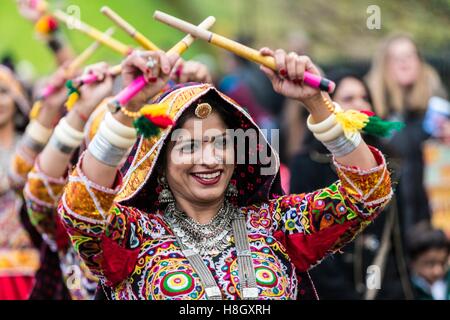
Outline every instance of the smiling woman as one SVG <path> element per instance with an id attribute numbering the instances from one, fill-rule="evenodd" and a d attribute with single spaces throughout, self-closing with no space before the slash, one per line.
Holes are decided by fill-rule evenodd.
<path id="1" fill-rule="evenodd" d="M 165 116 L 173 120 L 174 126 L 162 129 L 148 139 L 140 135 L 134 143 L 130 118 L 119 110 L 112 116 L 106 116 L 103 124 L 108 130 L 100 129 L 70 177 L 60 204 L 59 213 L 75 248 L 92 272 L 99 277 L 105 297 L 112 299 L 263 299 L 296 299 L 304 295 L 310 278 L 297 279 L 326 256 L 341 248 L 374 219 L 390 199 L 392 192 L 384 158 L 379 151 L 366 145 L 358 133 L 346 138 L 325 105 L 326 97 L 317 89 L 307 87 L 300 82 L 304 70 L 319 74 L 309 59 L 278 50 L 274 53 L 264 48 L 263 54 L 274 55 L 280 75 L 265 70 L 275 89 L 288 97 L 302 100 L 311 112 L 310 127 L 321 135 L 335 154 L 334 161 L 340 180 L 327 187 L 308 194 L 282 195 L 279 179 L 279 158 L 251 117 L 241 106 L 209 84 L 188 83 L 176 86 L 158 95 L 153 101 Z M 151 53 L 162 67 L 157 82 L 147 88 L 147 94 L 130 102 L 127 107 L 129 111 L 139 110 L 148 97 L 154 96 L 164 87 L 175 60 L 161 53 Z M 144 58 L 131 55 L 124 62 L 125 68 L 138 68 Z M 119 170 L 120 155 L 125 156 L 135 143 L 125 165 Z M 233 129 L 244 134 L 244 140 L 232 133 Z"/>

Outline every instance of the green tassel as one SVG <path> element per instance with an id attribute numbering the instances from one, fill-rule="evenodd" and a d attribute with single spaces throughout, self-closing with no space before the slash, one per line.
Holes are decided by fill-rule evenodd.
<path id="1" fill-rule="evenodd" d="M 68 96 L 71 95 L 71 94 L 76 92 L 76 93 L 80 94 L 79 90 L 73 85 L 73 81 L 72 80 L 68 80 L 66 83 L 66 88 L 67 88 L 69 92 L 68 91 Z"/>
<path id="2" fill-rule="evenodd" d="M 160 130 L 160 128 L 153 124 L 153 123 L 143 116 L 137 119 L 133 122 L 133 126 L 136 128 L 138 134 L 144 136 L 144 138 L 150 138 L 159 134 Z"/>
<path id="3" fill-rule="evenodd" d="M 374 136 L 381 137 L 390 137 L 393 130 L 400 131 L 405 125 L 403 122 L 385 121 L 380 118 L 376 116 L 370 116 L 369 121 L 363 129 L 363 132 Z"/>

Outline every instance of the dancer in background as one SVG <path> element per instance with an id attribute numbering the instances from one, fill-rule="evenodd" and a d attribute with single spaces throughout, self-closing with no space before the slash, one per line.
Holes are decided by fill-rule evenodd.
<path id="1" fill-rule="evenodd" d="M 395 35 L 388 38 L 382 43 L 373 59 L 371 69 L 367 77 L 368 84 L 373 98 L 374 112 L 382 118 L 393 119 L 401 119 L 406 125 L 405 129 L 394 135 L 390 141 L 393 161 L 399 161 L 400 179 L 398 187 L 399 199 L 399 208 L 406 230 L 421 220 L 430 220 L 430 210 L 423 180 L 424 171 L 422 145 L 424 141 L 428 136 L 423 129 L 422 123 L 431 96 L 446 96 L 437 72 L 424 61 L 419 49 L 410 36 L 404 35 Z"/>
<path id="2" fill-rule="evenodd" d="M 0 195 L 0 300 L 7 299 L 27 299 L 33 286 L 35 273 L 39 266 L 39 252 L 35 248 L 32 240 L 22 223 L 22 219 L 27 216 L 22 214 L 23 202 L 20 194 L 14 192 L 14 185 L 9 178 L 9 165 L 15 149 L 19 142 L 30 107 L 23 89 L 10 70 L 0 65 Z"/>

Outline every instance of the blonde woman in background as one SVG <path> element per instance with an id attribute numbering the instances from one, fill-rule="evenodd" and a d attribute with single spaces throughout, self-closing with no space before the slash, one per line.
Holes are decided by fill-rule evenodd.
<path id="1" fill-rule="evenodd" d="M 427 198 L 423 183 L 423 164 L 422 143 L 427 137 L 422 126 L 423 118 L 428 106 L 429 99 L 433 96 L 446 96 L 438 74 L 430 65 L 426 63 L 416 44 L 409 35 L 398 34 L 387 38 L 381 45 L 373 59 L 371 69 L 367 77 L 367 81 L 373 98 L 374 111 L 383 118 L 398 119 L 405 122 L 406 126 L 402 131 L 394 135 L 389 143 L 391 147 L 393 160 L 398 160 L 400 179 L 398 187 L 399 204 L 406 228 L 421 220 L 430 218 L 430 212 Z"/>

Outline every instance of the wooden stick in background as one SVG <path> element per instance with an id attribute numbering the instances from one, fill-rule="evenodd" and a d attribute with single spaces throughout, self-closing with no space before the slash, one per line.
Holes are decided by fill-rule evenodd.
<path id="1" fill-rule="evenodd" d="M 237 55 L 265 66 L 273 70 L 276 70 L 275 58 L 261 55 L 257 50 L 253 49 L 225 37 L 204 29 L 199 28 L 193 24 L 159 11 L 155 11 L 154 16 L 155 19 L 184 32 L 208 42 L 236 54 Z M 330 93 L 334 91 L 335 87 L 335 83 L 329 80 L 305 71 L 304 76 L 304 83 L 308 85 Z"/>
<path id="2" fill-rule="evenodd" d="M 128 22 L 124 19 L 118 14 L 110 8 L 106 6 L 103 6 L 100 11 L 106 16 L 110 19 L 128 34 L 139 44 L 145 49 L 155 51 L 160 50 L 154 43 L 147 38 Z"/>
<path id="3" fill-rule="evenodd" d="M 124 44 L 121 42 L 111 37 L 106 35 L 97 29 L 85 23 L 80 20 L 75 19 L 69 15 L 60 10 L 56 10 L 54 13 L 54 16 L 61 21 L 65 23 L 70 27 L 80 31 L 85 34 L 122 55 L 125 56 L 132 52 L 133 48 Z"/>
<path id="4" fill-rule="evenodd" d="M 119 96 L 122 102 L 126 102 L 130 100 L 136 94 L 145 87 L 146 83 L 145 78 L 142 76 L 135 79 L 132 86 L 133 90 L 131 92 L 128 87 L 123 90 L 125 93 L 125 98 L 121 98 L 121 96 Z M 195 38 L 188 34 L 170 49 L 167 53 L 174 53 L 183 54 L 190 46 L 194 42 Z M 97 77 L 94 75 L 85 75 L 75 80 L 77 82 L 81 85 L 82 84 L 89 84 L 98 81 Z M 216 20 L 214 16 L 209 16 L 203 21 L 199 25 L 200 28 L 208 29 L 212 27 Z M 110 67 L 109 71 L 110 75 L 115 76 L 120 75 L 122 68 L 121 64 L 119 64 L 114 66 Z"/>
<path id="5" fill-rule="evenodd" d="M 86 63 L 86 62 L 96 51 L 100 46 L 102 44 L 98 41 L 95 41 L 71 62 L 68 68 L 68 72 L 70 75 L 74 74 L 76 70 Z M 111 36 L 115 33 L 115 29 L 116 28 L 112 27 L 105 31 L 106 36 Z"/>
<path id="6" fill-rule="evenodd" d="M 117 107 L 124 106 L 138 93 L 148 84 L 144 76 L 139 76 L 127 87 L 125 88 L 115 96 L 110 103 L 111 103 Z M 181 54 L 185 52 L 189 46 L 193 43 L 194 39 L 191 35 L 187 35 L 179 42 L 168 51 L 168 53 L 176 53 Z M 214 24 L 216 19 L 214 17 L 210 16 L 200 23 L 199 26 L 200 29 L 205 28 L 210 28 Z"/>
<path id="7" fill-rule="evenodd" d="M 66 73 L 67 79 L 73 76 L 77 69 L 81 67 L 95 52 L 99 48 L 100 44 L 99 41 L 96 41 L 88 47 L 79 55 L 72 61 L 70 63 L 67 69 Z M 37 99 L 44 99 L 51 95 L 55 92 L 56 88 L 52 85 L 48 85 L 43 89 L 42 94 Z M 104 32 L 106 35 L 111 36 L 114 32 L 114 28 L 110 28 Z"/>

